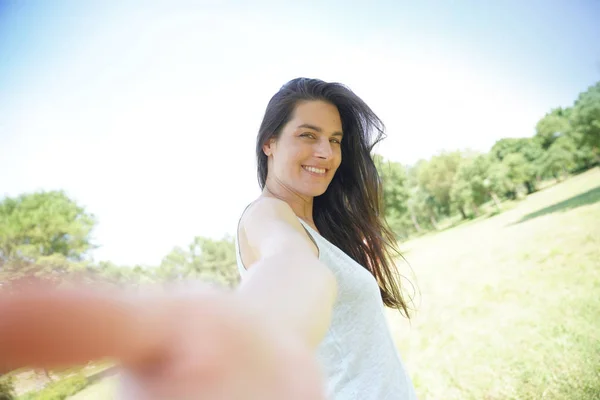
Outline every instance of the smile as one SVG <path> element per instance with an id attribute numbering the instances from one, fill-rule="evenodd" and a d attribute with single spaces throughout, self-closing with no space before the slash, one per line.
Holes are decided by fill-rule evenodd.
<path id="1" fill-rule="evenodd" d="M 326 174 L 327 170 L 328 169 L 314 167 L 310 166 L 304 166 L 303 164 L 302 168 L 311 173 L 314 174 L 321 176 L 323 176 Z"/>

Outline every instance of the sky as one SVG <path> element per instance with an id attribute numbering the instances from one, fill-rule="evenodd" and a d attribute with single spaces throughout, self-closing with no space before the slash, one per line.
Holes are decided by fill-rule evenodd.
<path id="1" fill-rule="evenodd" d="M 409 165 L 443 150 L 470 149 L 486 152 L 499 138 L 533 136 L 536 122 L 551 108 L 571 106 L 578 94 L 600 79 L 600 2 L 592 0 L 556 1 L 313 1 L 299 2 L 251 1 L 54 1 L 0 0 L 0 196 L 13 196 L 40 190 L 62 190 L 96 216 L 94 259 L 126 265 L 156 265 L 175 246 L 187 246 L 196 235 L 217 238 L 234 233 L 242 209 L 259 194 L 254 159 L 255 137 L 269 98 L 287 81 L 300 75 L 344 83 L 366 101 L 385 123 L 388 137 L 376 148 L 385 158 Z"/>

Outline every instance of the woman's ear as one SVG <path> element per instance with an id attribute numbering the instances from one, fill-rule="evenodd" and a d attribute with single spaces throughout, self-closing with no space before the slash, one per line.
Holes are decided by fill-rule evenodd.
<path id="1" fill-rule="evenodd" d="M 271 137 L 263 146 L 263 150 L 264 154 L 268 157 L 272 155 L 274 148 L 275 144 L 275 140 L 272 138 Z"/>

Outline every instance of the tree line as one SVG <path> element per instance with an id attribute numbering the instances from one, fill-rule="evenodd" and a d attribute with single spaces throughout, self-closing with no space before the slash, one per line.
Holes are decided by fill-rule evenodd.
<path id="1" fill-rule="evenodd" d="M 573 173 L 581 172 L 599 164 L 600 132 L 600 81 L 579 95 L 571 107 L 553 109 L 537 122 L 534 137 L 518 138 L 504 138 L 497 141 L 488 153 L 465 151 L 442 152 L 427 160 L 421 160 L 411 167 L 376 156 L 376 162 L 381 173 L 383 184 L 385 217 L 399 238 L 406 238 L 412 235 L 439 229 L 439 220 L 456 214 L 465 219 L 479 216 L 482 212 L 481 207 L 489 202 L 497 213 L 501 211 L 501 202 L 506 199 L 516 199 L 521 196 L 535 192 L 543 180 L 552 178 L 560 180 Z"/>
<path id="2" fill-rule="evenodd" d="M 110 261 L 93 261 L 89 256 L 90 252 L 97 247 L 92 241 L 91 234 L 97 222 L 95 216 L 69 197 L 62 191 L 48 191 L 24 194 L 14 198 L 7 197 L 0 204 L 0 290 L 15 290 L 43 279 L 47 283 L 63 284 L 66 277 L 70 283 L 86 284 L 94 282 L 109 285 L 134 285 L 157 282 L 172 282 L 185 279 L 200 279 L 207 282 L 224 286 L 232 286 L 238 283 L 234 238 L 228 235 L 218 240 L 196 236 L 187 247 L 176 247 L 156 266 L 132 266 L 118 265 Z"/>

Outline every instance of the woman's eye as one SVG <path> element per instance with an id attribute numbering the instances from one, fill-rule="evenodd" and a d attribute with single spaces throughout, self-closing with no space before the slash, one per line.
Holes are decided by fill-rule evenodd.
<path id="1" fill-rule="evenodd" d="M 338 139 L 331 139 L 331 142 L 338 144 L 342 144 L 341 143 Z"/>
<path id="2" fill-rule="evenodd" d="M 314 138 L 314 135 L 310 133 L 304 133 L 299 136 L 304 137 Z"/>

